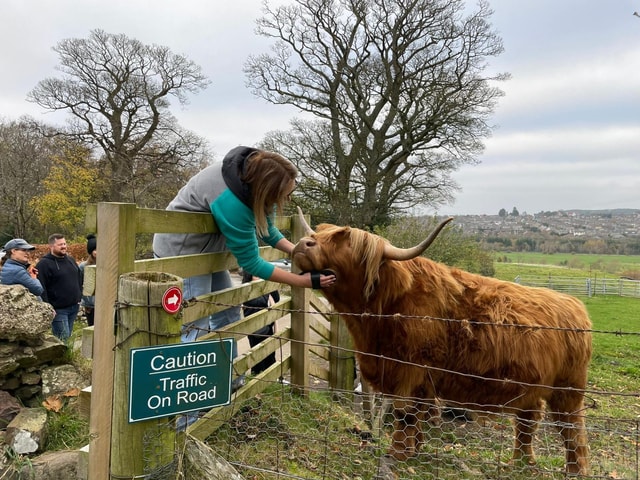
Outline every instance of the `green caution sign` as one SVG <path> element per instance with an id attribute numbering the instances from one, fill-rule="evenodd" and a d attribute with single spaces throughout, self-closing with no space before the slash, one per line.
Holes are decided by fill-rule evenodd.
<path id="1" fill-rule="evenodd" d="M 130 358 L 129 423 L 178 414 L 229 404 L 231 395 L 231 383 L 233 339 L 184 343 L 131 349 Z"/>

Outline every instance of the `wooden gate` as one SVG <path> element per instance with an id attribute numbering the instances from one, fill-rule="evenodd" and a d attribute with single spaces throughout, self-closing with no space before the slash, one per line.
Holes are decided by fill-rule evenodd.
<path id="1" fill-rule="evenodd" d="M 233 270 L 238 267 L 235 257 L 229 252 L 136 260 L 136 246 L 139 236 L 157 233 L 214 233 L 218 231 L 209 213 L 191 213 L 139 208 L 135 204 L 101 203 L 88 208 L 86 231 L 97 233 L 97 266 L 86 267 L 87 284 L 95 285 L 96 307 L 92 354 L 93 362 L 90 419 L 90 435 L 88 475 L 89 480 L 110 480 L 114 478 L 135 478 L 142 473 L 139 460 L 142 456 L 135 438 L 144 434 L 146 421 L 130 424 L 123 412 L 128 407 L 129 371 L 128 357 L 132 347 L 173 343 L 179 341 L 179 332 L 182 325 L 279 288 L 279 284 L 266 281 L 253 282 L 191 299 L 186 299 L 178 315 L 145 314 L 145 318 L 156 319 L 145 326 L 121 328 L 119 310 L 131 306 L 121 304 L 121 281 L 128 276 L 151 282 L 167 282 L 180 285 L 182 278 L 225 270 Z M 290 328 L 234 359 L 234 370 L 245 371 L 274 350 L 286 339 L 290 342 L 290 355 L 261 374 L 260 380 L 276 380 L 283 371 L 289 372 L 294 391 L 302 395 L 307 394 L 310 375 L 326 379 L 331 387 L 346 390 L 353 385 L 354 356 L 338 352 L 351 352 L 350 339 L 342 322 L 312 290 L 292 287 L 290 296 L 283 296 L 273 309 L 256 314 L 204 336 L 200 340 L 216 338 L 240 338 L 285 315 L 290 315 Z M 219 415 L 219 406 L 189 428 L 190 434 L 203 439 L 216 428 L 213 420 Z M 295 243 L 303 234 L 303 228 L 294 217 L 277 217 L 276 225 L 281 231 L 291 231 L 290 239 Z M 248 397 L 256 395 L 266 383 L 253 380 L 234 395 Z M 270 262 L 286 255 L 270 247 L 260 247 L 261 256 Z M 309 337 L 311 331 L 327 340 L 327 348 L 310 347 Z M 322 368 L 309 361 L 312 354 L 328 360 L 329 368 Z M 146 305 L 138 304 L 137 308 L 159 309 L 158 301 L 148 301 Z"/>

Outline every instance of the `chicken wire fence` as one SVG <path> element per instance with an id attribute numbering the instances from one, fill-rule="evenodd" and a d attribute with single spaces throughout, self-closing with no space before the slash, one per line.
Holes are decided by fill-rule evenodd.
<path id="1" fill-rule="evenodd" d="M 363 397 L 359 395 L 351 402 L 351 392 L 339 392 L 316 388 L 306 399 L 292 394 L 288 386 L 278 385 L 266 390 L 263 394 L 243 403 L 235 414 L 226 419 L 206 441 L 216 453 L 231 463 L 245 479 L 295 478 L 299 479 L 391 479 L 564 478 L 564 450 L 557 426 L 547 420 L 541 422 L 534 440 L 537 462 L 535 466 L 509 464 L 513 442 L 513 430 L 510 417 L 502 415 L 488 415 L 484 409 L 473 410 L 443 409 L 440 418 L 422 424 L 424 442 L 418 454 L 405 460 L 396 460 L 386 454 L 393 428 L 391 415 L 386 409 L 390 399 L 377 397 L 378 410 L 375 422 L 363 408 Z M 591 474 L 587 478 L 638 478 L 638 449 L 639 429 L 637 418 L 616 418 L 588 412 L 587 427 L 591 451 Z"/>
<path id="2" fill-rule="evenodd" d="M 359 374 L 352 389 L 342 390 L 331 388 L 325 379 L 312 377 L 307 395 L 301 395 L 289 381 L 288 373 L 281 362 L 269 368 L 280 370 L 277 381 L 261 379 L 261 375 L 253 377 L 246 372 L 235 372 L 235 376 L 246 374 L 246 385 L 233 395 L 231 404 L 218 410 L 213 416 L 208 412 L 199 412 L 200 422 L 208 422 L 208 435 L 202 439 L 216 455 L 228 462 L 242 478 L 254 480 L 281 479 L 466 479 L 489 478 L 496 479 L 565 478 L 565 450 L 559 430 L 565 426 L 551 420 L 550 412 L 546 412 L 535 433 L 532 444 L 536 457 L 535 465 L 512 462 L 514 439 L 513 416 L 488 411 L 494 409 L 486 405 L 465 405 L 464 409 L 441 405 L 438 415 L 419 422 L 421 428 L 420 449 L 414 456 L 404 459 L 393 458 L 387 454 L 393 435 L 393 401 L 400 398 L 360 390 Z M 579 478 L 608 479 L 638 479 L 640 467 L 640 392 L 629 392 L 623 387 L 618 391 L 608 391 L 590 383 L 585 394 L 585 415 L 589 449 L 590 473 Z M 326 366 L 328 355 L 313 355 L 329 348 L 326 341 L 320 338 L 307 344 L 313 362 Z M 176 478 L 181 476 L 165 468 L 152 474 L 147 478 Z M 243 389 L 257 386 L 259 394 L 242 396 Z M 146 451 L 153 457 L 153 435 L 149 435 Z M 596 332 L 600 334 L 620 336 L 621 332 Z M 184 453 L 180 445 L 176 449 L 177 457 Z M 283 346 L 292 341 L 288 338 L 281 338 Z M 279 360 L 286 356 L 282 349 L 278 354 Z M 173 429 L 175 419 L 169 423 Z M 357 352 L 345 351 L 345 355 Z"/>

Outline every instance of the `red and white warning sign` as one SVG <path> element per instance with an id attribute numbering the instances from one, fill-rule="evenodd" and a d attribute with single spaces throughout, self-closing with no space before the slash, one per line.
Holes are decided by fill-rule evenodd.
<path id="1" fill-rule="evenodd" d="M 162 299 L 162 306 L 165 311 L 170 314 L 175 314 L 180 309 L 182 302 L 182 292 L 180 288 L 174 286 L 167 289 L 164 293 Z"/>

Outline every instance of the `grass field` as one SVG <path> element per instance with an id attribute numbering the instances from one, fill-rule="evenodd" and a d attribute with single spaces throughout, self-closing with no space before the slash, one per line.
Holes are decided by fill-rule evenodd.
<path id="1" fill-rule="evenodd" d="M 500 253 L 495 254 L 496 261 L 494 263 L 496 278 L 512 281 L 519 276 L 523 278 L 538 278 L 547 277 L 605 279 L 618 279 L 622 277 L 640 279 L 640 256 L 606 255 L 584 255 L 528 253 Z"/>
<path id="2" fill-rule="evenodd" d="M 612 390 L 620 392 L 640 392 L 640 299 L 614 296 L 596 296 L 583 300 L 588 310 L 593 323 L 593 341 L 594 349 L 590 371 L 590 383 L 595 387 L 605 390 Z"/>
<path id="3" fill-rule="evenodd" d="M 542 268 L 547 267 L 554 269 L 561 267 L 565 270 L 613 275 L 621 276 L 628 272 L 636 272 L 640 271 L 640 256 L 636 255 L 608 255 L 586 254 L 546 254 L 535 252 L 500 252 L 495 255 L 496 261 L 496 269 L 500 268 L 511 263 L 518 264 L 531 265 L 535 268 Z"/>

